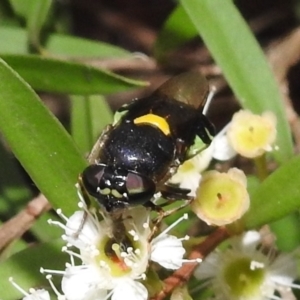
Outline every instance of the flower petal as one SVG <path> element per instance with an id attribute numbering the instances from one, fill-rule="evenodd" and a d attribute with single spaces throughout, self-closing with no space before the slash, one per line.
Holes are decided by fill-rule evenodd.
<path id="1" fill-rule="evenodd" d="M 103 233 L 105 230 L 105 225 L 103 221 L 100 223 L 104 225 L 100 225 L 100 224 L 96 225 L 94 219 L 89 215 L 85 215 L 85 211 L 76 211 L 68 220 L 66 227 L 65 233 L 66 237 L 66 241 L 72 245 L 80 249 L 84 248 L 88 244 L 95 244 L 97 240 L 101 237 L 101 233 L 100 228 L 103 228 Z"/>
<path id="2" fill-rule="evenodd" d="M 31 294 L 24 297 L 23 300 L 50 300 L 50 296 L 49 292 L 43 289 L 38 289 L 40 290 L 34 290 Z"/>
<path id="3" fill-rule="evenodd" d="M 249 158 L 253 158 L 257 157 L 261 155 L 267 151 L 271 151 L 273 149 L 273 145 L 276 139 L 277 132 L 276 127 L 276 116 L 271 112 L 266 112 L 261 115 L 257 115 L 247 110 L 240 110 L 239 112 L 235 113 L 233 117 L 229 127 L 227 131 L 227 135 L 229 142 L 236 152 L 245 157 Z"/>
<path id="4" fill-rule="evenodd" d="M 236 168 L 232 168 L 226 173 L 221 173 L 214 170 L 206 172 L 203 176 L 196 194 L 196 199 L 191 204 L 191 208 L 199 218 L 209 224 L 220 226 L 232 223 L 243 216 L 244 213 L 249 209 L 250 199 L 246 186 L 246 176 L 242 171 Z"/>
<path id="5" fill-rule="evenodd" d="M 273 263 L 270 267 L 270 274 L 272 277 L 272 281 L 278 284 L 289 286 L 289 284 L 290 286 L 297 276 L 297 262 L 296 255 L 295 257 L 296 252 L 291 252 L 293 253 L 283 253 L 279 255 L 276 258 Z"/>
<path id="6" fill-rule="evenodd" d="M 219 254 L 215 252 L 212 252 L 203 260 L 195 270 L 194 272 L 194 276 L 199 280 L 204 280 L 215 277 L 217 275 Z"/>
<path id="7" fill-rule="evenodd" d="M 151 254 L 151 260 L 156 262 L 162 266 L 167 269 L 177 269 L 181 267 L 183 262 L 183 255 L 185 254 L 185 250 L 182 245 L 182 241 L 176 237 L 171 235 L 163 235 L 153 239 L 152 243 Z"/>
<path id="8" fill-rule="evenodd" d="M 113 290 L 113 294 L 112 295 L 111 300 L 122 300 L 126 299 L 135 300 L 147 300 L 148 298 L 148 292 L 145 286 L 139 282 L 128 279 L 129 280 L 123 280 L 119 282 Z"/>
<path id="9" fill-rule="evenodd" d="M 100 299 L 102 296 L 104 299 L 107 293 L 106 289 L 99 288 L 99 281 L 100 283 L 99 274 L 95 269 L 87 266 L 72 266 L 67 268 L 61 284 L 62 290 L 68 300 L 80 300 L 84 299 L 87 300 Z"/>
<path id="10" fill-rule="evenodd" d="M 222 161 L 224 161 L 228 160 L 232 158 L 237 154 L 230 144 L 228 139 L 224 132 L 223 134 L 217 135 L 214 139 L 212 143 L 213 149 L 212 157 L 215 159 Z"/>

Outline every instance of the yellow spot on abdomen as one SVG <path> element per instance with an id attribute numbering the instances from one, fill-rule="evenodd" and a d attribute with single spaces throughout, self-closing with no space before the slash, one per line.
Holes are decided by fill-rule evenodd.
<path id="1" fill-rule="evenodd" d="M 165 135 L 169 135 L 170 133 L 170 129 L 169 125 L 165 119 L 165 118 L 159 116 L 154 114 L 146 114 L 148 115 L 144 115 L 135 119 L 134 120 L 134 124 L 138 125 L 139 124 L 148 124 L 156 127 L 162 131 Z"/>

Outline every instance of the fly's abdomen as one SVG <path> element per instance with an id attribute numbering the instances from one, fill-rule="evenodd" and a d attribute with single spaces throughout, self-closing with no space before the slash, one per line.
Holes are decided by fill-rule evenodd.
<path id="1" fill-rule="evenodd" d="M 141 173 L 152 178 L 156 181 L 165 175 L 168 171 L 168 169 L 174 158 L 175 152 L 175 145 L 171 137 L 166 135 L 155 127 L 147 125 L 136 125 L 130 121 L 126 123 L 122 123 L 114 128 L 114 129 L 110 134 L 100 155 L 100 161 L 108 165 L 111 165 Z"/>

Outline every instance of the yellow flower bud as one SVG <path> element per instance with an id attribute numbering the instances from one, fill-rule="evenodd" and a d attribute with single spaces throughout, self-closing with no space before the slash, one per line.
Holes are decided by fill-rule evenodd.
<path id="1" fill-rule="evenodd" d="M 276 126 L 276 116 L 271 112 L 266 112 L 261 115 L 256 115 L 251 112 L 247 110 L 242 110 L 234 114 L 228 130 L 227 135 L 229 142 L 234 150 L 239 154 L 245 157 L 249 158 L 253 158 L 257 157 L 261 155 L 267 151 L 271 151 L 276 138 L 277 133 Z"/>
<path id="2" fill-rule="evenodd" d="M 221 173 L 217 171 L 210 171 L 204 174 L 199 187 L 196 193 L 196 198 L 191 205 L 192 209 L 197 216 L 208 224 L 220 226 L 232 223 L 238 219 L 248 210 L 250 202 L 249 195 L 246 188 L 247 187 L 246 176 L 242 171 L 236 168 L 232 168 L 226 173 Z"/>

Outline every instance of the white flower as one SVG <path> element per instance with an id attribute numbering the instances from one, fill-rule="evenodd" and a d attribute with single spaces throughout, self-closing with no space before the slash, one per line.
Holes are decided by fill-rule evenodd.
<path id="1" fill-rule="evenodd" d="M 240 170 L 236 168 L 230 168 L 227 173 L 223 173 L 213 170 L 204 173 L 203 177 L 197 190 L 195 199 L 191 204 L 191 209 L 199 218 L 207 223 L 207 224 L 221 226 L 232 223 L 241 218 L 248 209 L 250 204 L 250 198 L 247 189 L 247 179 L 245 174 Z"/>
<path id="2" fill-rule="evenodd" d="M 175 222 L 151 241 L 151 260 L 157 262 L 162 266 L 167 269 L 172 269 L 174 270 L 180 268 L 184 262 L 191 262 L 191 260 L 183 260 L 182 258 L 185 253 L 185 250 L 182 245 L 182 240 L 186 240 L 190 238 L 186 235 L 184 238 L 180 239 L 172 235 L 166 234 L 181 221 L 188 218 L 188 214 L 185 214 Z"/>
<path id="3" fill-rule="evenodd" d="M 212 146 L 213 150 L 212 157 L 217 160 L 222 161 L 226 161 L 232 159 L 237 154 L 235 150 L 232 147 L 228 139 L 227 134 L 228 128 L 229 128 L 231 123 L 230 123 L 224 127 L 216 136 L 213 140 L 212 142 Z"/>
<path id="4" fill-rule="evenodd" d="M 210 146 L 201 152 L 190 159 L 185 161 L 182 165 L 180 165 L 177 171 L 171 178 L 169 181 L 170 184 L 179 185 L 180 188 L 192 190 L 188 195 L 194 197 L 200 181 L 202 176 L 201 177 L 201 173 L 207 168 L 210 163 L 212 159 L 213 148 L 211 144 Z"/>
<path id="5" fill-rule="evenodd" d="M 61 285 L 64 292 L 67 296 L 68 299 L 76 300 L 83 299 L 89 300 L 90 299 L 97 299 L 97 296 L 104 299 L 107 295 L 107 290 L 102 288 L 98 284 L 99 282 L 97 269 L 90 265 L 77 265 L 79 266 L 68 265 L 64 273 Z"/>
<path id="6" fill-rule="evenodd" d="M 225 161 L 230 159 L 234 157 L 236 153 L 230 145 L 226 135 L 226 131 L 228 127 L 228 125 L 214 137 L 210 146 L 205 149 L 190 159 L 186 160 L 182 165 L 180 165 L 177 171 L 171 178 L 168 183 L 179 185 L 180 188 L 192 190 L 188 195 L 194 197 L 202 177 L 201 173 L 207 169 L 212 159 L 216 159 L 221 161 Z"/>
<path id="7" fill-rule="evenodd" d="M 182 246 L 181 240 L 174 236 L 168 235 L 170 236 L 161 236 L 154 238 L 151 244 L 151 260 L 157 262 L 162 266 L 167 269 L 179 269 L 182 265 L 182 258 L 185 253 L 185 249 Z"/>
<path id="8" fill-rule="evenodd" d="M 123 212 L 122 221 L 117 220 L 117 224 L 112 223 L 112 219 L 99 220 L 97 214 L 87 210 L 76 212 L 68 219 L 58 210 L 59 214 L 65 219 L 66 225 L 51 220 L 48 222 L 64 228 L 65 232 L 63 238 L 69 245 L 63 249 L 71 256 L 71 262 L 64 271 L 60 272 L 63 276 L 61 287 L 63 292 L 68 300 L 82 300 L 107 299 L 118 300 L 122 299 L 143 300 L 148 299 L 148 291 L 142 282 L 146 279 L 146 273 L 150 259 L 169 269 L 178 269 L 185 262 L 190 261 L 182 259 L 185 251 L 182 245 L 182 240 L 187 238 L 180 239 L 167 233 L 178 223 L 187 218 L 186 214 L 149 242 L 149 238 L 152 234 L 150 227 L 150 211 L 143 207 L 137 207 Z M 74 246 L 79 249 L 80 253 L 76 253 L 70 250 L 68 246 Z M 117 238 L 113 236 L 115 227 L 121 228 Z M 82 265 L 75 264 L 75 257 L 80 258 Z M 59 273 L 51 270 L 42 270 L 47 273 Z M 85 213 L 87 219 L 82 223 Z M 78 232 L 81 225 L 82 229 Z"/>
<path id="9" fill-rule="evenodd" d="M 196 270 L 195 275 L 196 279 L 209 280 L 211 287 L 216 299 L 229 300 L 255 300 L 282 299 L 274 295 L 275 291 L 279 293 L 290 290 L 292 286 L 298 288 L 300 287 L 292 283 L 295 279 L 297 275 L 295 254 L 281 254 L 275 257 L 273 252 L 265 253 L 258 249 L 259 244 L 260 246 L 261 237 L 259 233 L 255 231 L 248 231 L 243 236 L 232 238 L 230 245 L 225 251 L 213 251 Z"/>
<path id="10" fill-rule="evenodd" d="M 262 155 L 267 151 L 272 151 L 274 148 L 274 143 L 276 139 L 277 134 L 276 125 L 277 122 L 275 114 L 269 111 L 265 112 L 261 115 L 254 114 L 248 110 L 240 110 L 239 112 L 235 113 L 233 117 L 229 127 L 227 131 L 227 136 L 230 143 L 232 147 L 236 152 L 245 157 L 250 158 L 254 158 Z"/>
<path id="11" fill-rule="evenodd" d="M 210 146 L 186 161 L 178 168 L 177 172 L 173 175 L 168 183 L 177 185 L 181 188 L 191 190 L 189 196 L 195 197 L 197 189 L 202 178 L 201 173 L 208 168 L 208 167 L 213 158 L 220 161 L 226 161 L 239 154 L 245 157 L 252 158 L 258 157 L 267 151 L 271 151 L 277 147 L 274 144 L 277 134 L 276 127 L 276 118 L 274 114 L 270 112 L 263 113 L 262 116 L 256 115 L 247 110 L 242 110 L 234 114 L 231 122 L 227 125 L 214 137 Z"/>
<path id="12" fill-rule="evenodd" d="M 29 290 L 30 294 L 24 297 L 23 300 L 50 300 L 50 297 L 49 292 L 43 289 L 37 289 L 39 290 L 31 289 Z"/>
<path id="13" fill-rule="evenodd" d="M 78 248 L 80 252 L 79 254 L 73 252 L 68 249 L 63 249 L 72 256 L 78 256 L 82 262 L 82 265 L 69 264 L 65 270 L 62 282 L 62 290 L 68 300 L 93 299 L 98 299 L 99 295 L 104 299 L 110 295 L 114 299 L 121 299 L 117 297 L 122 294 L 126 298 L 132 295 L 136 295 L 135 300 L 145 300 L 149 296 L 146 287 L 137 280 L 145 279 L 145 273 L 148 266 L 149 255 L 148 246 L 148 236 L 150 235 L 149 220 L 149 213 L 145 208 L 141 207 L 131 211 L 131 215 L 124 215 L 124 223 L 126 231 L 124 233 L 124 240 L 121 242 L 116 241 L 112 235 L 113 226 L 110 219 L 99 221 L 96 214 L 92 214 L 87 211 L 87 217 L 80 232 L 76 238 L 75 234 L 82 224 L 84 216 L 84 211 L 77 211 L 68 219 L 65 227 L 65 234 L 63 237 L 69 244 Z"/>
<path id="14" fill-rule="evenodd" d="M 148 298 L 148 292 L 146 288 L 143 284 L 128 277 L 124 276 L 120 278 L 107 278 L 92 265 L 68 265 L 67 269 L 65 270 L 62 282 L 62 289 L 68 300 L 82 300 L 105 299 L 109 298 L 110 295 L 113 300 L 124 299 L 144 300 Z"/>
<path id="15" fill-rule="evenodd" d="M 38 289 L 30 288 L 28 293 L 23 289 L 15 282 L 14 281 L 12 277 L 10 277 L 9 280 L 12 285 L 19 291 L 20 291 L 23 296 L 25 296 L 21 299 L 26 300 L 50 300 L 50 296 L 49 292 L 43 289 Z"/>
<path id="16" fill-rule="evenodd" d="M 141 300 L 148 299 L 148 292 L 144 285 L 138 282 L 134 282 L 126 279 L 121 282 L 115 287 L 114 292 L 112 296 L 112 300 L 125 299 L 132 299 Z M 134 286 L 131 285 L 135 284 L 134 285 Z"/>

